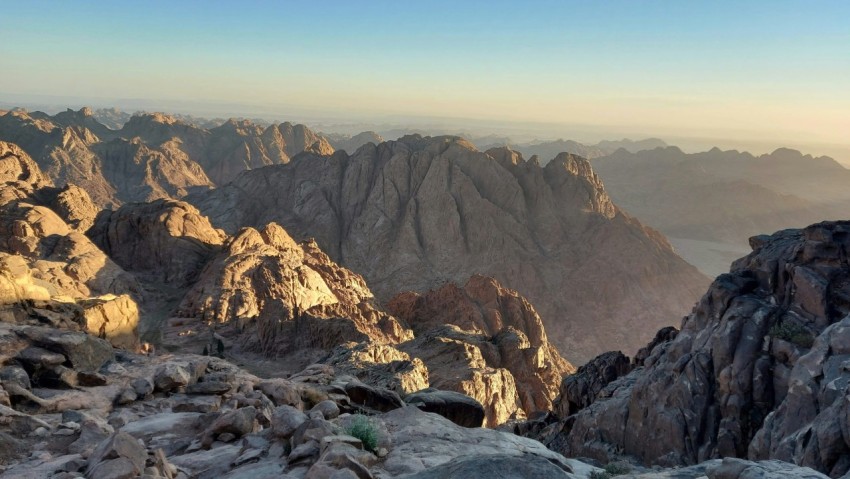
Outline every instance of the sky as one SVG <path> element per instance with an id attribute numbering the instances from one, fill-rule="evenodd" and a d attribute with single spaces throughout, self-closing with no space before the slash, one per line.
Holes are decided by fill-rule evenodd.
<path id="1" fill-rule="evenodd" d="M 850 148 L 850 1 L 568 1 L 274 1 L 144 1 L 0 1 L 0 98 L 115 103 L 143 100 L 182 108 L 232 110 L 234 114 L 311 114 L 315 117 L 360 119 L 422 117 L 488 120 L 512 123 L 564 125 L 565 138 L 578 125 L 591 126 L 602 135 L 632 134 L 673 138 L 703 138 L 767 144 L 811 145 L 811 149 Z"/>

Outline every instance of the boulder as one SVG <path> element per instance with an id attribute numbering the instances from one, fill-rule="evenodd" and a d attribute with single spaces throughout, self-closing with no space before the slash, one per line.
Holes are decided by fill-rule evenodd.
<path id="1" fill-rule="evenodd" d="M 222 415 L 213 422 L 202 434 L 201 442 L 205 449 L 209 449 L 215 439 L 220 435 L 227 434 L 231 434 L 236 438 L 238 438 L 255 431 L 258 426 L 256 420 L 257 410 L 252 406 L 242 408 L 228 412 Z"/>
<path id="2" fill-rule="evenodd" d="M 301 411 L 291 406 L 286 405 L 282 405 L 275 408 L 272 416 L 271 425 L 274 434 L 280 438 L 287 439 L 307 420 L 307 416 Z"/>
<path id="3" fill-rule="evenodd" d="M 147 458 L 147 450 L 134 437 L 124 432 L 119 431 L 113 434 L 97 446 L 89 458 L 89 464 L 87 470 L 87 477 L 94 479 L 106 478 L 113 479 L 131 478 L 140 475 L 144 469 Z"/>
<path id="4" fill-rule="evenodd" d="M 64 355 L 72 369 L 86 371 L 97 371 L 108 361 L 114 358 L 112 346 L 106 341 L 84 333 L 55 330 L 37 327 L 29 327 L 21 330 L 20 333 L 34 344 L 44 349 Z"/>
<path id="5" fill-rule="evenodd" d="M 191 380 L 190 372 L 182 365 L 174 363 L 167 363 L 158 367 L 154 375 L 154 387 L 156 391 L 168 392 L 181 387 L 187 386 Z"/>
<path id="6" fill-rule="evenodd" d="M 371 386 L 358 381 L 353 381 L 345 384 L 345 392 L 349 397 L 352 405 L 364 407 L 372 410 L 384 412 L 404 406 L 404 402 L 396 392 Z"/>
<path id="7" fill-rule="evenodd" d="M 466 395 L 452 391 L 441 391 L 433 388 L 429 388 L 411 394 L 405 397 L 405 402 L 424 411 L 438 414 L 461 426 L 468 427 L 481 427 L 485 416 L 484 408 L 478 401 Z"/>

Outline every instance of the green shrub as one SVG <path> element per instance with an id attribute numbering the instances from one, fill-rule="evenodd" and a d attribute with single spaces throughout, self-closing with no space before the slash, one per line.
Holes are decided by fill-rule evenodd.
<path id="1" fill-rule="evenodd" d="M 598 471 L 590 473 L 589 479 L 611 479 L 616 476 L 623 475 L 631 472 L 631 468 L 628 465 L 621 462 L 613 462 L 604 466 L 602 471 Z"/>
<path id="2" fill-rule="evenodd" d="M 611 476 L 623 475 L 631 472 L 631 468 L 626 464 L 617 462 L 607 464 L 603 469 Z"/>
<path id="3" fill-rule="evenodd" d="M 814 337 L 805 327 L 793 321 L 784 320 L 776 323 L 772 326 L 769 332 L 769 336 L 779 339 L 790 342 L 801 347 L 809 348 L 813 345 Z"/>
<path id="4" fill-rule="evenodd" d="M 378 444 L 378 433 L 377 429 L 370 419 L 366 416 L 361 414 L 357 414 L 352 417 L 351 421 L 346 429 L 346 434 L 361 440 L 365 449 L 372 452 L 376 452 Z"/>

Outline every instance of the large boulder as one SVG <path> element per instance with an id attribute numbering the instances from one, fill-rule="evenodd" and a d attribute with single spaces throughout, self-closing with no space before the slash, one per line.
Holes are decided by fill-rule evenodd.
<path id="1" fill-rule="evenodd" d="M 432 388 L 428 388 L 411 394 L 405 397 L 405 402 L 424 411 L 438 414 L 461 426 L 468 427 L 481 427 L 483 422 L 485 413 L 482 405 L 474 399 L 466 395 L 452 391 L 443 391 Z"/>
<path id="2" fill-rule="evenodd" d="M 19 334 L 25 337 L 35 345 L 52 352 L 62 354 L 67 360 L 70 367 L 80 371 L 97 371 L 108 361 L 112 360 L 114 356 L 113 348 L 107 341 L 84 333 L 55 330 L 47 328 L 33 327 L 20 329 Z"/>

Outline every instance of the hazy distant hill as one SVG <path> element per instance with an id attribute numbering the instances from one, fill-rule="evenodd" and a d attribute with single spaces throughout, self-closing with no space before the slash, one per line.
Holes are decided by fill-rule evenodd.
<path id="1" fill-rule="evenodd" d="M 592 163 L 615 202 L 630 213 L 666 234 L 685 258 L 713 276 L 727 270 L 731 261 L 749 250 L 747 239 L 751 236 L 846 216 L 846 208 L 850 203 L 850 171 L 828 157 L 812 157 L 790 149 L 779 149 L 768 155 L 755 156 L 748 153 L 715 149 L 698 154 L 685 154 L 675 146 L 632 153 L 622 149 L 608 156 L 594 159 Z"/>
<path id="2" fill-rule="evenodd" d="M 352 136 L 350 135 L 336 133 L 326 134 L 322 134 L 335 150 L 343 150 L 349 153 L 354 153 L 358 148 L 367 143 L 379 144 L 385 140 L 377 133 L 373 131 L 365 131 Z"/>
<path id="3" fill-rule="evenodd" d="M 576 141 L 560 139 L 551 141 L 545 141 L 537 140 L 525 143 L 514 143 L 508 138 L 502 138 L 494 136 L 477 138 L 474 142 L 480 149 L 485 150 L 493 147 L 508 146 L 521 153 L 526 159 L 536 155 L 541 163 L 544 164 L 562 152 L 578 155 L 588 159 L 592 159 L 608 155 L 622 148 L 630 152 L 634 152 L 668 146 L 663 140 L 653 138 L 641 140 L 636 140 L 625 139 L 614 141 L 605 140 L 593 145 L 585 144 Z"/>

